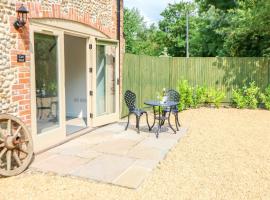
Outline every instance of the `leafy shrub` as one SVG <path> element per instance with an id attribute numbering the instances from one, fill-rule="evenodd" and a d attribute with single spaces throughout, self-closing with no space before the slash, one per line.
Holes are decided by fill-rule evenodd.
<path id="1" fill-rule="evenodd" d="M 180 82 L 179 80 L 178 87 L 178 91 L 180 94 L 181 99 L 180 97 L 180 99 L 179 110 L 183 110 L 191 107 L 193 103 L 193 88 L 189 85 L 187 80 L 181 80 Z"/>
<path id="2" fill-rule="evenodd" d="M 263 96 L 260 95 L 260 88 L 256 86 L 255 82 L 253 81 L 252 83 L 251 81 L 247 87 L 246 84 L 243 88 L 239 89 L 233 90 L 232 101 L 233 105 L 237 108 L 246 108 L 255 109 L 258 107 L 259 99 L 259 98 Z"/>
<path id="3" fill-rule="evenodd" d="M 232 102 L 233 106 L 234 106 L 239 109 L 246 108 L 246 103 L 245 98 L 241 89 L 233 89 L 232 94 Z"/>
<path id="4" fill-rule="evenodd" d="M 179 91 L 181 97 L 180 100 L 179 109 L 182 110 L 187 109 L 191 107 L 196 108 L 201 104 L 213 104 L 217 107 L 219 107 L 222 101 L 225 97 L 225 93 L 220 90 L 212 89 L 214 88 L 209 89 L 208 88 L 199 86 L 193 87 L 190 86 L 187 80 L 180 80 L 178 84 L 178 93 Z"/>
<path id="5" fill-rule="evenodd" d="M 207 90 L 206 87 L 204 87 L 196 86 L 193 91 L 193 96 L 192 107 L 197 108 L 198 108 L 199 105 L 205 103 L 206 95 Z"/>
<path id="6" fill-rule="evenodd" d="M 260 88 L 256 86 L 255 82 L 251 82 L 249 85 L 249 87 L 244 87 L 244 91 L 246 102 L 247 107 L 252 109 L 256 109 L 258 105 L 259 94 Z"/>
<path id="7" fill-rule="evenodd" d="M 215 88 L 211 88 L 206 91 L 205 103 L 208 104 L 214 104 L 215 106 L 215 107 L 219 108 L 222 102 L 222 101 L 225 97 L 225 93 L 220 90 L 214 89 Z"/>
<path id="8" fill-rule="evenodd" d="M 270 85 L 268 85 L 268 87 L 263 91 L 265 92 L 261 94 L 260 97 L 261 101 L 264 105 L 267 110 L 270 110 Z"/>

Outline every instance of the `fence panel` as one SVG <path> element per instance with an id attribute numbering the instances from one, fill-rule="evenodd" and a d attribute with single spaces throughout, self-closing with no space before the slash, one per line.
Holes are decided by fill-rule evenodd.
<path id="1" fill-rule="evenodd" d="M 232 88 L 240 87 L 251 81 L 255 81 L 258 86 L 263 89 L 270 83 L 270 59 L 266 58 L 244 57 L 246 58 L 230 57 L 221 58 L 217 57 L 201 57 L 183 58 L 161 57 L 155 57 L 129 54 L 125 54 L 123 70 L 123 94 L 128 88 L 136 93 L 138 106 L 143 107 L 144 100 L 151 99 L 155 99 L 157 95 L 157 92 L 161 92 L 163 88 L 172 88 L 177 89 L 178 80 L 188 80 L 193 87 L 197 85 L 221 89 L 227 95 L 223 102 L 231 102 Z M 123 100 L 122 111 L 122 116 L 127 115 L 127 109 Z"/>

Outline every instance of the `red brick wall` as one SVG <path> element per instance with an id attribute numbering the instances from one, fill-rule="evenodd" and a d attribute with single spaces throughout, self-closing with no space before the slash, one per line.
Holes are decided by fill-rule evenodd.
<path id="1" fill-rule="evenodd" d="M 10 50 L 11 62 L 11 68 L 15 68 L 16 74 L 16 78 L 14 83 L 12 86 L 12 103 L 17 105 L 17 116 L 19 116 L 21 120 L 23 120 L 27 125 L 31 126 L 31 98 L 30 93 L 31 95 L 30 86 L 30 57 L 29 48 L 30 44 L 29 33 L 29 24 L 27 23 L 25 27 L 20 30 L 16 30 L 13 25 L 13 24 L 16 19 L 14 16 L 10 16 L 10 32 L 17 35 L 17 41 L 14 49 Z M 17 63 L 17 55 L 22 54 L 26 55 L 26 63 Z"/>

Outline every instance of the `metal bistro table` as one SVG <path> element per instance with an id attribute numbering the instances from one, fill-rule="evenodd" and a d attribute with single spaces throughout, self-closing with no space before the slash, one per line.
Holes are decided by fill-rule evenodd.
<path id="1" fill-rule="evenodd" d="M 156 133 L 156 134 L 157 139 L 161 130 L 161 128 L 164 124 L 165 120 L 168 120 L 169 127 L 172 129 L 175 134 L 176 134 L 176 131 L 172 126 L 170 122 L 170 118 L 172 107 L 176 106 L 180 103 L 179 102 L 169 101 L 164 102 L 155 100 L 151 100 L 149 101 L 145 101 L 144 104 L 148 105 L 153 107 L 154 115 L 154 122 L 152 126 L 150 128 L 150 132 L 155 125 L 156 121 L 157 118 L 158 122 L 158 129 Z M 166 107 L 170 108 L 169 116 L 167 117 L 162 115 L 161 107 Z M 155 106 L 156 107 L 158 107 L 158 114 L 156 114 Z"/>

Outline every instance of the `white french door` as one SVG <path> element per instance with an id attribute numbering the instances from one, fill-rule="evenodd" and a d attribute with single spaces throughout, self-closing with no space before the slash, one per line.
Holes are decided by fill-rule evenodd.
<path id="1" fill-rule="evenodd" d="M 119 120 L 119 73 L 118 64 L 119 60 L 118 49 L 118 43 L 98 40 L 96 40 L 93 50 L 96 53 L 93 59 L 93 66 L 97 66 L 93 68 L 92 75 L 92 111 L 91 115 L 92 117 L 92 126 L 94 127 L 114 122 Z"/>
<path id="2" fill-rule="evenodd" d="M 65 138 L 65 103 L 64 76 L 64 52 L 63 48 L 64 42 L 64 37 L 63 32 L 54 29 L 32 24 L 30 25 L 31 49 L 31 86 L 32 126 L 35 152 L 48 147 L 61 141 Z"/>

